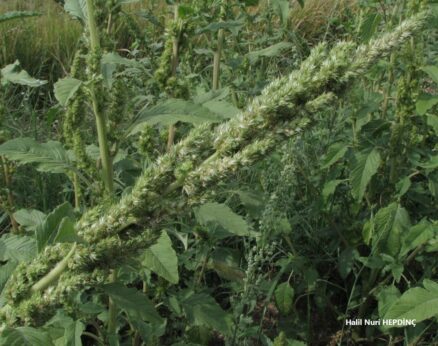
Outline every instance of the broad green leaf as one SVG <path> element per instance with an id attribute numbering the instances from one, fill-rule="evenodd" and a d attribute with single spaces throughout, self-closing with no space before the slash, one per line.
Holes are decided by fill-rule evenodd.
<path id="1" fill-rule="evenodd" d="M 408 191 L 412 184 L 410 178 L 407 176 L 399 180 L 396 185 L 397 193 L 397 195 L 399 198 L 403 196 Z"/>
<path id="2" fill-rule="evenodd" d="M 126 311 L 126 312 L 132 319 L 140 318 L 152 323 L 160 324 L 162 323 L 162 319 L 156 310 L 153 304 L 148 297 L 134 288 L 129 288 L 119 283 L 113 283 L 104 285 L 103 289 L 106 294 L 108 294 L 118 307 Z"/>
<path id="3" fill-rule="evenodd" d="M 302 8 L 304 8 L 305 4 L 305 0 L 297 0 L 299 4 L 301 7 Z"/>
<path id="4" fill-rule="evenodd" d="M 438 84 L 438 67 L 436 66 L 426 66 L 421 69 L 425 72 L 426 72 L 433 81 Z"/>
<path id="5" fill-rule="evenodd" d="M 10 20 L 21 18 L 38 16 L 42 15 L 38 12 L 32 11 L 11 11 L 9 12 L 8 12 L 0 14 L 0 23 Z"/>
<path id="6" fill-rule="evenodd" d="M 80 19 L 84 24 L 86 21 L 88 16 L 87 15 L 87 9 L 86 0 L 65 0 L 64 5 L 64 10 L 68 13 L 75 18 Z"/>
<path id="7" fill-rule="evenodd" d="M 201 105 L 210 101 L 223 101 L 230 93 L 230 91 L 228 87 L 227 87 L 215 90 L 211 90 L 207 92 L 206 93 L 203 89 L 198 91 L 198 93 L 193 99 L 193 101 L 197 104 L 201 104 Z"/>
<path id="8" fill-rule="evenodd" d="M 0 345 L 5 346 L 53 346 L 52 341 L 47 333 L 42 330 L 29 327 L 18 327 L 14 329 L 7 328 L 3 331 L 0 337 Z"/>
<path id="9" fill-rule="evenodd" d="M 16 267 L 17 267 L 18 263 L 17 261 L 13 260 L 9 260 L 6 264 L 0 265 L 0 291 L 1 293 L 6 283 Z"/>
<path id="10" fill-rule="evenodd" d="M 430 290 L 428 291 L 438 292 L 438 282 L 434 282 L 434 281 L 428 279 L 424 279 L 423 281 L 423 285 L 425 289 Z"/>
<path id="11" fill-rule="evenodd" d="M 239 264 L 240 258 L 234 249 L 223 247 L 219 247 L 211 254 L 209 263 L 208 264 L 208 268 L 216 271 L 219 276 L 227 280 L 242 282 L 243 278 L 245 277 L 245 273 L 239 268 Z"/>
<path id="12" fill-rule="evenodd" d="M 378 250 L 379 252 L 388 254 L 394 257 L 397 256 L 400 251 L 402 244 L 402 236 L 410 227 L 410 223 L 409 216 L 405 208 L 401 207 L 401 205 L 394 202 L 378 211 L 373 221 L 375 231 L 372 240 L 373 248 Z"/>
<path id="13" fill-rule="evenodd" d="M 332 196 L 335 192 L 338 185 L 345 181 L 346 180 L 342 180 L 336 179 L 337 180 L 332 180 L 325 183 L 322 193 L 322 196 L 325 204 L 328 200 L 330 196 Z"/>
<path id="14" fill-rule="evenodd" d="M 321 169 L 326 169 L 330 167 L 339 160 L 344 157 L 348 149 L 348 147 L 345 143 L 339 142 L 332 144 L 329 148 L 325 158 L 323 161 L 323 166 L 322 164 Z"/>
<path id="15" fill-rule="evenodd" d="M 381 163 L 381 158 L 379 152 L 375 148 L 369 152 L 362 152 L 356 155 L 356 161 L 352 169 L 350 178 L 352 187 L 352 193 L 356 200 L 361 201 L 365 193 L 366 188 L 371 180 L 372 177 L 376 174 Z"/>
<path id="16" fill-rule="evenodd" d="M 436 155 L 431 157 L 430 157 L 429 161 L 428 161 L 424 163 L 420 164 L 420 167 L 427 169 L 436 169 L 438 166 L 438 155 Z"/>
<path id="17" fill-rule="evenodd" d="M 36 242 L 34 238 L 26 236 L 21 236 L 10 234 L 6 234 L 0 238 L 0 260 L 3 261 L 9 260 L 24 261 L 29 261 L 33 259 L 37 255 L 37 251 Z"/>
<path id="18" fill-rule="evenodd" d="M 350 248 L 346 248 L 340 255 L 338 259 L 338 270 L 342 278 L 345 279 L 351 271 L 353 269 L 355 258 L 359 257 L 358 256 L 358 253 L 356 249 Z"/>
<path id="19" fill-rule="evenodd" d="M 242 236 L 246 236 L 250 235 L 249 227 L 246 221 L 239 215 L 233 212 L 229 207 L 224 204 L 214 203 L 206 203 L 200 207 L 195 210 L 196 219 L 202 226 L 212 225 L 221 227 L 232 235 Z"/>
<path id="20" fill-rule="evenodd" d="M 360 37 L 361 41 L 365 43 L 369 41 L 375 33 L 382 18 L 380 14 L 378 13 L 369 13 L 364 20 L 360 28 Z"/>
<path id="21" fill-rule="evenodd" d="M 53 238 L 53 243 L 64 243 L 81 242 L 81 240 L 78 236 L 75 229 L 75 223 L 71 217 L 67 216 L 63 218 L 62 218 L 61 222 L 60 222 L 55 235 Z"/>
<path id="22" fill-rule="evenodd" d="M 281 312 L 285 315 L 288 315 L 292 310 L 293 306 L 294 290 L 290 285 L 288 282 L 284 282 L 280 284 L 279 284 L 276 289 L 274 295 L 275 295 L 275 299 L 277 306 Z"/>
<path id="23" fill-rule="evenodd" d="M 412 288 L 403 293 L 401 297 L 390 307 L 384 317 L 386 319 L 415 319 L 417 323 L 438 315 L 438 284 L 429 280 L 423 281 L 424 288 L 418 287 Z"/>
<path id="24" fill-rule="evenodd" d="M 35 230 L 35 234 L 37 242 L 37 248 L 39 253 L 48 245 L 53 243 L 59 231 L 60 226 L 62 220 L 66 217 L 74 217 L 73 208 L 67 201 L 55 208 L 52 212 L 48 214 L 43 223 L 37 226 Z"/>
<path id="25" fill-rule="evenodd" d="M 0 155 L 6 156 L 10 161 L 16 161 L 20 164 L 35 164 L 38 171 L 43 172 L 58 173 L 77 172 L 77 170 L 71 161 L 68 153 L 64 148 L 61 143 L 55 141 L 51 141 L 41 144 L 30 138 L 23 137 L 10 140 L 0 145 Z"/>
<path id="26" fill-rule="evenodd" d="M 47 215 L 38 210 L 34 209 L 21 209 L 16 212 L 13 215 L 16 221 L 22 226 L 26 229 L 30 231 L 34 231 L 37 226 L 43 222 L 46 216 Z"/>
<path id="27" fill-rule="evenodd" d="M 143 124 L 146 122 L 152 125 L 158 124 L 169 125 L 179 122 L 184 122 L 191 123 L 195 125 L 211 122 L 213 123 L 223 121 L 223 117 L 198 104 L 192 102 L 179 99 L 170 99 L 149 109 L 146 109 L 140 112 L 139 118 L 131 128 L 130 134 L 134 134 L 141 130 Z"/>
<path id="28" fill-rule="evenodd" d="M 433 128 L 435 132 L 436 135 L 438 135 L 438 116 L 436 115 L 431 114 L 427 116 L 427 124 Z"/>
<path id="29" fill-rule="evenodd" d="M 241 202 L 244 206 L 248 213 L 255 218 L 258 218 L 262 211 L 265 205 L 263 200 L 264 196 L 263 193 L 255 190 L 250 191 L 248 190 L 239 190 L 235 192 L 239 195 L 239 197 Z"/>
<path id="30" fill-rule="evenodd" d="M 59 329 L 64 330 L 62 338 L 61 338 L 63 346 L 82 346 L 81 335 L 85 329 L 85 325 L 79 320 L 75 321 L 71 317 L 67 316 L 63 310 L 58 310 L 55 316 L 49 321 L 45 325 L 45 327 L 50 327 Z M 58 342 L 55 343 L 58 345 Z"/>
<path id="31" fill-rule="evenodd" d="M 226 335 L 231 335 L 231 316 L 224 311 L 212 297 L 204 293 L 191 295 L 183 300 L 181 304 L 188 320 L 195 325 L 201 325 L 210 327 Z"/>
<path id="32" fill-rule="evenodd" d="M 61 79 L 56 82 L 54 86 L 54 90 L 55 96 L 58 101 L 61 105 L 65 107 L 70 99 L 72 98 L 82 84 L 82 81 L 74 78 L 66 77 L 68 78 Z"/>
<path id="33" fill-rule="evenodd" d="M 280 42 L 278 43 L 266 48 L 248 53 L 247 56 L 251 64 L 254 64 L 259 58 L 264 57 L 276 57 L 283 53 L 287 50 L 294 46 L 293 45 L 293 44 L 289 42 Z"/>
<path id="34" fill-rule="evenodd" d="M 290 1 L 288 0 L 272 0 L 271 2 L 271 6 L 272 6 L 274 11 L 280 18 L 281 22 L 284 27 L 287 25 L 289 16 L 290 6 Z"/>
<path id="35" fill-rule="evenodd" d="M 410 251 L 423 244 L 434 237 L 435 233 L 432 224 L 426 220 L 422 220 L 421 222 L 409 228 L 409 231 L 404 233 L 402 236 L 403 240 L 401 252 L 401 256 L 405 255 Z"/>
<path id="36" fill-rule="evenodd" d="M 13 84 L 17 84 L 32 87 L 38 87 L 43 85 L 47 83 L 47 81 L 39 80 L 32 77 L 24 70 L 20 69 L 20 64 L 17 59 L 14 63 L 6 66 L 0 71 L 1 81 L 2 84 L 9 82 Z"/>
<path id="37" fill-rule="evenodd" d="M 416 103 L 416 110 L 417 114 L 422 115 L 424 114 L 430 109 L 437 104 L 438 104 L 438 96 L 431 95 L 425 94 L 421 94 L 423 95 L 420 95 Z"/>
<path id="38" fill-rule="evenodd" d="M 391 285 L 382 289 L 377 296 L 379 317 L 383 318 L 391 307 L 397 300 L 400 296 L 401 295 L 399 290 L 395 286 Z"/>
<path id="39" fill-rule="evenodd" d="M 239 109 L 230 103 L 226 101 L 215 100 L 211 100 L 202 104 L 202 106 L 208 109 L 212 112 L 219 115 L 221 118 L 226 119 L 231 118 L 235 116 L 240 112 Z"/>
<path id="40" fill-rule="evenodd" d="M 174 249 L 173 249 L 171 240 L 168 235 L 166 231 L 163 231 L 161 235 L 156 244 L 155 244 L 146 250 L 143 257 L 142 264 L 147 268 L 170 282 L 170 283 L 177 284 L 179 280 L 178 269 L 178 260 L 177 255 Z"/>

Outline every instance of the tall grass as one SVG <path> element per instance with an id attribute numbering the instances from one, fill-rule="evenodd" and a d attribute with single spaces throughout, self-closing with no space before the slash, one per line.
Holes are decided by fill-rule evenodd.
<path id="1" fill-rule="evenodd" d="M 21 19 L 11 20 L 0 24 L 0 67 L 11 63 L 18 59 L 23 67 L 34 76 L 54 82 L 68 71 L 81 31 L 80 24 L 64 13 L 62 7 L 53 0 L 36 0 L 30 1 L 16 0 L 0 1 L 0 13 L 11 11 L 21 11 L 26 10 L 39 12 L 41 16 Z"/>

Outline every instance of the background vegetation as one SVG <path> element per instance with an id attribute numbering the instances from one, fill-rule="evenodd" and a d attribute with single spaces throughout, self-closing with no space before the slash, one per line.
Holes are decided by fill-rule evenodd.
<path id="1" fill-rule="evenodd" d="M 0 345 L 437 345 L 438 287 L 437 259 L 438 227 L 436 216 L 438 191 L 437 158 L 438 104 L 437 3 L 423 0 L 337 0 L 195 1 L 185 2 L 101 0 L 37 1 L 10 0 L 0 3 L 0 321 Z M 384 46 L 396 48 L 389 54 L 383 54 L 365 71 L 354 71 L 356 60 L 384 50 L 375 39 L 384 33 L 406 31 L 400 42 L 384 41 Z M 415 319 L 415 326 L 349 326 L 346 319 Z M 412 36 L 408 25 L 396 27 L 406 19 L 421 17 L 425 10 L 429 15 L 426 25 Z M 215 152 L 207 144 L 212 139 Z"/>

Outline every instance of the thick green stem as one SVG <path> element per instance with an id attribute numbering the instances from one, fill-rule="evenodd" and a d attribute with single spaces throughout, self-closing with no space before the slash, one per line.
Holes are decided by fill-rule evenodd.
<path id="1" fill-rule="evenodd" d="M 214 54 L 213 69 L 213 76 L 212 89 L 215 90 L 219 89 L 220 71 L 220 61 L 222 53 L 223 44 L 224 36 L 224 32 L 223 28 L 218 30 L 217 43 L 217 48 Z M 225 1 L 222 2 L 221 11 L 221 20 L 222 22 L 225 16 Z"/>
<path id="2" fill-rule="evenodd" d="M 103 179 L 106 191 L 111 197 L 114 191 L 113 182 L 113 173 L 112 160 L 110 156 L 106 125 L 106 118 L 101 109 L 101 105 L 96 91 L 97 87 L 96 83 L 92 83 L 90 90 L 93 111 L 95 115 L 100 155 L 102 166 L 102 171 Z M 93 0 L 86 0 L 88 15 L 88 26 L 90 38 L 91 54 L 94 55 L 98 55 L 100 51 L 100 44 L 97 26 L 95 19 L 95 14 Z M 97 73 L 98 68 L 95 67 L 95 73 Z"/>
<path id="3" fill-rule="evenodd" d="M 13 233 L 18 233 L 19 228 L 18 224 L 13 215 L 14 204 L 14 200 L 11 189 L 12 187 L 12 182 L 11 175 L 7 160 L 2 156 L 0 156 L 0 160 L 2 164 L 3 168 L 4 178 L 5 185 L 7 189 L 7 204 L 8 204 L 5 209 L 10 219 L 11 224 Z"/>
<path id="4" fill-rule="evenodd" d="M 171 59 L 172 69 L 172 77 L 176 78 L 176 75 L 178 64 L 179 41 L 179 37 L 180 33 L 177 33 L 174 38 L 173 36 L 172 51 L 172 55 Z M 176 130 L 175 124 L 171 124 L 169 127 L 168 139 L 167 144 L 167 151 L 170 151 L 174 143 L 174 141 Z M 178 21 L 178 5 L 176 4 L 174 8 L 174 22 Z"/>
<path id="5" fill-rule="evenodd" d="M 79 179 L 77 174 L 75 172 L 73 175 L 73 184 L 74 194 L 75 208 L 77 209 L 81 208 L 80 207 L 81 189 Z"/>

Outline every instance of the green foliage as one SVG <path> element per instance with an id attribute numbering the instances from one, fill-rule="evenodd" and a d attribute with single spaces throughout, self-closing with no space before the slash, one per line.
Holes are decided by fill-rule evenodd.
<path id="1" fill-rule="evenodd" d="M 80 42 L 71 37 L 68 59 L 56 53 L 61 69 L 34 75 L 49 81 L 54 88 L 32 89 L 44 83 L 26 73 L 15 63 L 3 69 L 0 102 L 2 134 L 0 149 L 0 308 L 0 345 L 20 344 L 43 345 L 279 345 L 384 343 L 433 344 L 437 341 L 436 260 L 438 230 L 436 216 L 438 189 L 436 71 L 434 34 L 423 33 L 425 14 L 416 15 L 425 1 L 385 2 L 376 7 L 375 2 L 319 1 L 219 2 L 201 1 L 172 3 L 174 18 L 169 20 L 169 3 L 111 0 L 86 0 L 63 1 L 67 16 L 80 20 L 85 36 Z M 417 319 L 417 326 L 348 326 L 345 319 Z M 213 66 L 219 66 L 222 89 L 210 90 Z M 104 181 L 115 187 L 103 194 Z"/>
<path id="2" fill-rule="evenodd" d="M 15 138 L 0 145 L 0 155 L 5 155 L 9 160 L 16 161 L 20 164 L 36 164 L 37 171 L 55 173 L 67 173 L 76 170 L 69 155 L 60 142 L 55 141 L 51 141 L 41 144 L 30 138 Z"/>
<path id="3" fill-rule="evenodd" d="M 172 247 L 171 240 L 165 231 L 161 235 L 156 244 L 151 247 L 145 251 L 144 256 L 142 260 L 142 265 L 168 281 L 171 283 L 176 284 L 179 282 L 178 267 L 178 258 L 176 253 Z"/>
<path id="4" fill-rule="evenodd" d="M 383 316 L 383 318 L 390 319 L 411 319 L 416 320 L 417 323 L 436 316 L 438 312 L 438 300 L 437 296 L 438 292 L 438 284 L 430 280 L 424 280 L 423 283 L 424 288 L 419 287 L 411 288 L 406 291 L 392 303 Z"/>
<path id="5" fill-rule="evenodd" d="M 31 87 L 38 87 L 43 85 L 48 82 L 33 78 L 24 70 L 20 69 L 20 64 L 17 59 L 13 64 L 8 65 L 1 69 L 0 74 L 1 78 L 1 82 L 3 85 L 9 82 L 9 83 L 23 85 Z"/>
<path id="6" fill-rule="evenodd" d="M 19 18 L 32 17 L 41 15 L 40 14 L 40 13 L 32 11 L 10 11 L 12 12 L 8 12 L 0 14 L 0 23 Z"/>

